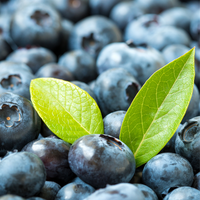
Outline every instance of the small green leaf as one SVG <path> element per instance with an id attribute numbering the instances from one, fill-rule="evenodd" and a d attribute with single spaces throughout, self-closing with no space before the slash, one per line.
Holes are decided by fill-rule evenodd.
<path id="1" fill-rule="evenodd" d="M 102 116 L 100 110 L 95 101 L 89 94 L 75 85 L 67 81 L 51 78 L 39 78 L 31 81 L 30 89 L 31 93 L 31 100 L 35 109 L 44 122 L 50 129 L 54 133 L 63 140 L 67 142 L 72 143 L 79 138 L 85 135 L 90 134 L 103 134 L 103 121 Z"/>
<path id="2" fill-rule="evenodd" d="M 195 74 L 194 69 L 194 57 L 195 49 L 193 48 L 184 55 L 170 63 L 156 72 L 148 79 L 134 99 L 125 116 L 121 129 L 120 138 L 125 144 L 127 144 L 134 154 L 137 167 L 138 167 L 145 163 L 153 157 L 163 148 L 173 135 L 180 123 L 187 109 L 192 95 L 194 83 L 194 78 Z"/>

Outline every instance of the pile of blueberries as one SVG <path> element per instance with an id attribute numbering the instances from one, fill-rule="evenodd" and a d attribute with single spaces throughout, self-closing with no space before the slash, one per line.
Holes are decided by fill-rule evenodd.
<path id="1" fill-rule="evenodd" d="M 200 200 L 200 50 L 200 2 L 187 0 L 42 0 L 0 0 L 0 200 L 124 200 Z M 134 156 L 130 149 L 119 138 L 120 129 L 126 112 L 135 96 L 148 78 L 156 71 L 188 51 L 195 46 L 195 82 L 192 97 L 184 117 L 173 137 L 161 151 L 144 165 L 137 168 Z M 104 125 L 104 134 L 93 134 L 81 137 L 71 145 L 56 136 L 45 124 L 34 109 L 30 99 L 30 81 L 39 77 L 52 77 L 72 82 L 90 94 L 97 103 L 102 113 Z"/>

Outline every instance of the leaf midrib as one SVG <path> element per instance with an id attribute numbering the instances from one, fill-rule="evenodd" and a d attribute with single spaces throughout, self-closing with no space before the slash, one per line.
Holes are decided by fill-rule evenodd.
<path id="1" fill-rule="evenodd" d="M 188 61 L 190 57 L 189 55 L 188 58 L 184 65 L 183 66 L 176 79 L 174 83 L 170 89 L 168 94 L 166 96 L 161 104 L 157 110 L 157 111 L 152 121 L 147 130 L 143 135 L 143 137 L 139 145 L 134 154 L 135 158 L 137 154 L 140 149 L 140 147 L 141 147 L 144 140 L 145 140 L 146 134 L 149 130 L 154 122 L 156 117 L 158 113 L 159 108 L 162 106 L 169 94 L 174 85 L 178 79 L 178 78 L 180 75 L 180 74 L 184 68 Z M 158 84 L 157 85 L 158 87 Z M 157 91 L 157 88 L 156 89 Z M 144 99 L 143 100 L 144 102 Z"/>
<path id="2" fill-rule="evenodd" d="M 43 88 L 43 90 L 47 91 L 45 92 L 51 95 L 59 104 L 64 110 L 65 111 L 75 120 L 73 121 L 77 121 L 75 122 L 81 126 L 79 127 L 81 127 L 89 134 L 91 134 L 86 128 L 82 126 L 83 125 L 79 123 L 71 114 L 67 111 L 66 110 L 56 98 L 49 92 Z M 39 84 L 38 85 L 39 87 Z M 90 119 L 90 121 L 91 121 L 91 120 Z M 96 127 L 97 127 L 97 126 L 96 125 Z M 96 130 L 96 129 L 95 128 L 95 130 Z"/>

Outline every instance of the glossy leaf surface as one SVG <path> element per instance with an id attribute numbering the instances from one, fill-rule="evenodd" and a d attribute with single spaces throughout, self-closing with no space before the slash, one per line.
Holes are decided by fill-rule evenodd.
<path id="1" fill-rule="evenodd" d="M 126 144 L 127 144 L 134 154 L 137 166 L 138 167 L 145 163 L 158 153 L 172 137 L 179 125 L 187 109 L 192 95 L 193 89 L 195 72 L 194 71 L 194 56 L 195 50 L 191 49 L 189 52 L 168 64 L 153 74 L 143 86 L 134 99 L 125 116 L 120 133 L 120 139 Z"/>
<path id="2" fill-rule="evenodd" d="M 42 119 L 52 132 L 62 139 L 67 142 L 72 143 L 79 138 L 85 135 L 90 134 L 103 134 L 103 121 L 101 113 L 99 108 L 94 99 L 86 92 L 70 82 L 52 78 L 39 78 L 31 81 L 30 92 L 31 90 L 31 100 L 34 107 Z"/>

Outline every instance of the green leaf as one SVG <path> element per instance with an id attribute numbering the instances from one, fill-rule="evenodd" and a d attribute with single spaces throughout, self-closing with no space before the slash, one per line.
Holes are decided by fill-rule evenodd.
<path id="1" fill-rule="evenodd" d="M 192 95 L 194 83 L 194 78 L 195 74 L 194 69 L 194 57 L 195 49 L 193 48 L 184 55 L 168 64 L 156 72 L 149 78 L 135 97 L 126 114 L 121 128 L 120 139 L 133 151 L 136 161 L 137 168 L 138 167 L 150 160 L 153 157 L 163 148 L 173 135 L 178 127 L 187 109 Z"/>
<path id="2" fill-rule="evenodd" d="M 30 89 L 31 93 L 31 100 L 35 109 L 44 122 L 49 128 L 52 132 L 62 139 L 67 142 L 72 143 L 79 138 L 85 135 L 90 134 L 103 134 L 103 121 L 102 116 L 100 110 L 95 101 L 88 93 L 81 89 L 77 86 L 67 81 L 51 78 L 39 78 L 31 81 Z"/>

